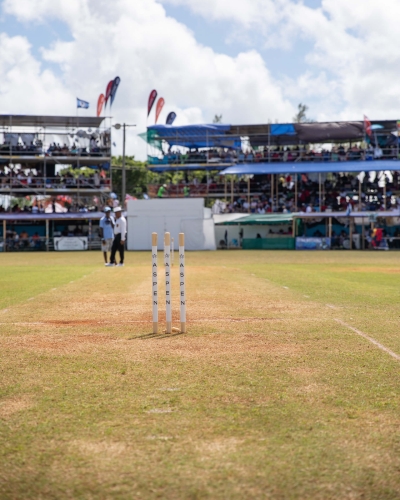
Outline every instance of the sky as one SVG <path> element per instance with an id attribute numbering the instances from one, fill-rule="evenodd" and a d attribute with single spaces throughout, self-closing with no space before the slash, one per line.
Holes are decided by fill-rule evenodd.
<path id="1" fill-rule="evenodd" d="M 241 124 L 291 121 L 300 102 L 309 106 L 308 116 L 316 121 L 359 120 L 366 114 L 371 119 L 400 119 L 400 52 L 397 47 L 400 0 L 221 0 L 49 0 L 0 0 L 0 113 L 76 115 L 76 97 L 90 102 L 90 110 L 79 110 L 80 114 L 95 115 L 98 95 L 104 93 L 108 81 L 119 75 L 121 82 L 111 113 L 113 123 L 137 124 L 127 131 L 127 153 L 143 160 L 146 154 L 145 144 L 137 135 L 154 122 L 154 111 L 147 120 L 147 98 L 154 87 L 165 100 L 165 106 L 158 123 L 164 123 L 169 111 L 177 112 L 176 124 L 210 123 L 215 114 L 222 115 L 223 123 Z M 112 137 L 116 144 L 114 154 L 121 154 L 122 133 L 115 131 Z"/>

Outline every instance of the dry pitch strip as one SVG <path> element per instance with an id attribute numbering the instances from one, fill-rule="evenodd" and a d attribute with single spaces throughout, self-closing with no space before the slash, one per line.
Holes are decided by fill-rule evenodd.
<path id="1" fill-rule="evenodd" d="M 186 333 L 186 307 L 185 284 L 185 238 L 184 233 L 179 233 L 179 276 L 180 290 L 179 294 L 180 304 L 180 329 L 172 327 L 172 304 L 171 289 L 172 267 L 174 256 L 174 240 L 167 231 L 164 236 L 164 255 L 165 277 L 166 324 L 165 334 L 170 334 L 174 332 Z M 158 287 L 158 237 L 157 233 L 152 233 L 152 299 L 153 321 L 153 334 L 159 334 L 159 321 L 158 304 L 159 300 Z"/>

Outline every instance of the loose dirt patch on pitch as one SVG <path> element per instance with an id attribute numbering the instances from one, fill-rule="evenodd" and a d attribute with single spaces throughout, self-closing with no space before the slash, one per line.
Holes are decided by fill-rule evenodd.
<path id="1" fill-rule="evenodd" d="M 30 396 L 20 396 L 2 400 L 0 400 L 0 418 L 7 418 L 18 412 L 26 410 L 33 406 L 33 402 Z"/>

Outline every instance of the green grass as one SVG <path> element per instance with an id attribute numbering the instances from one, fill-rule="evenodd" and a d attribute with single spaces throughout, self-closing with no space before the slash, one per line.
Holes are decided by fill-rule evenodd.
<path id="1" fill-rule="evenodd" d="M 128 253 L 126 268 L 104 269 L 100 253 L 1 254 L 0 259 L 0 358 L 0 499 L 62 498 L 103 499 L 159 498 L 394 499 L 400 498 L 400 362 L 334 320 L 338 319 L 368 334 L 400 355 L 398 254 L 350 253 L 251 252 L 187 253 L 188 335 L 151 336 L 150 283 L 150 254 Z M 173 270 L 174 295 L 177 299 L 177 269 Z"/>

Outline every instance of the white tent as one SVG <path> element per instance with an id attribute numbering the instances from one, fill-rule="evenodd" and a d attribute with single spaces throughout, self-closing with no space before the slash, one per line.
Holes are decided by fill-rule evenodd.
<path id="1" fill-rule="evenodd" d="M 151 236 L 152 232 L 158 233 L 158 248 L 163 249 L 163 237 L 165 232 L 170 232 L 175 242 L 175 248 L 178 248 L 178 236 L 180 232 L 185 233 L 185 249 L 190 250 L 216 250 L 214 223 L 210 209 L 204 208 L 204 198 L 185 198 L 183 199 L 162 199 L 140 200 L 129 200 L 127 209 L 128 229 L 127 245 L 129 250 L 151 250 Z"/>

